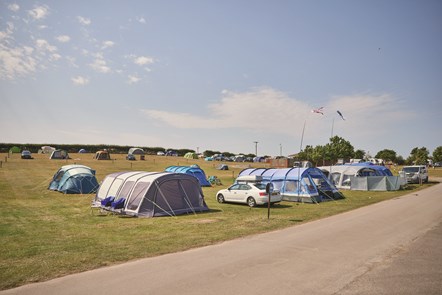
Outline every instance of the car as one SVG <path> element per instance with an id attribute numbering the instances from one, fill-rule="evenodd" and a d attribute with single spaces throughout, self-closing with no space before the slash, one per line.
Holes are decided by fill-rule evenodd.
<path id="1" fill-rule="evenodd" d="M 404 166 L 402 170 L 401 172 L 400 170 L 400 175 L 404 175 L 406 179 L 407 183 L 419 183 L 423 182 L 427 183 L 428 181 L 428 170 L 426 166 L 424 165 L 415 165 L 411 166 Z"/>
<path id="2" fill-rule="evenodd" d="M 25 151 L 22 151 L 21 155 L 21 159 L 33 159 L 31 152 L 27 150 L 23 150 Z"/>
<path id="3" fill-rule="evenodd" d="M 135 156 L 132 154 L 128 154 L 126 157 L 127 160 L 134 161 L 136 160 Z"/>
<path id="4" fill-rule="evenodd" d="M 269 196 L 266 192 L 266 184 L 262 182 L 262 178 L 259 176 L 241 176 L 237 178 L 235 183 L 226 189 L 223 189 L 217 192 L 216 196 L 216 200 L 220 203 L 228 202 L 237 203 L 241 203 L 246 204 L 251 207 L 256 207 L 254 206 L 268 204 L 269 200 Z M 274 190 L 271 194 L 270 201 L 271 205 L 282 201 L 282 196 L 278 190 Z"/>
<path id="5" fill-rule="evenodd" d="M 442 167 L 442 162 L 437 162 L 432 165 L 435 167 Z"/>

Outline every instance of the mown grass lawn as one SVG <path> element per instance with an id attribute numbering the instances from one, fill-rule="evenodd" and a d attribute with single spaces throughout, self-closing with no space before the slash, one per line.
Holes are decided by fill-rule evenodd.
<path id="1" fill-rule="evenodd" d="M 172 157 L 147 156 L 145 161 L 125 161 L 125 155 L 112 155 L 113 161 L 97 161 L 92 159 L 93 154 L 71 154 L 72 160 L 49 160 L 47 155 L 34 155 L 34 160 L 22 160 L 19 155 L 15 154 L 8 158 L 6 154 L 0 154 L 1 167 L 0 172 L 0 233 L 2 249 L 0 253 L 0 289 L 6 289 L 32 282 L 42 281 L 65 275 L 141 258 L 154 256 L 212 244 L 245 236 L 283 228 L 336 214 L 399 196 L 427 186 L 410 185 L 406 190 L 391 192 L 372 192 L 342 191 L 346 198 L 342 200 L 311 204 L 284 202 L 271 208 L 270 219 L 267 219 L 267 207 L 250 208 L 245 205 L 229 204 L 218 204 L 215 199 L 215 195 L 218 190 L 231 184 L 241 170 L 250 166 L 262 168 L 266 164 L 238 163 L 228 163 L 230 171 L 222 171 L 215 169 L 218 163 Z M 91 210 L 90 205 L 94 195 L 67 195 L 47 190 L 50 180 L 60 166 L 74 163 L 83 164 L 96 169 L 98 182 L 112 172 L 129 170 L 160 171 L 171 165 L 187 165 L 198 164 L 208 175 L 217 175 L 223 183 L 221 187 L 202 188 L 210 211 L 203 214 L 155 218 L 132 218 L 101 214 L 96 210 Z M 442 169 L 430 170 L 430 175 L 442 177 Z"/>

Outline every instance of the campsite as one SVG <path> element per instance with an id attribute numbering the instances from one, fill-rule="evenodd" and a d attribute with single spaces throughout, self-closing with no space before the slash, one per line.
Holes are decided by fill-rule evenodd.
<path id="1" fill-rule="evenodd" d="M 150 257 L 218 243 L 246 236 L 296 225 L 396 197 L 429 186 L 432 182 L 422 185 L 414 184 L 408 185 L 406 190 L 378 192 L 366 191 L 341 191 L 346 198 L 318 203 L 281 202 L 271 208 L 270 218 L 267 218 L 267 207 L 261 206 L 250 208 L 246 205 L 220 204 L 215 199 L 215 192 L 232 184 L 241 171 L 248 168 L 270 168 L 267 163 L 229 163 L 229 170 L 216 170 L 220 162 L 211 162 L 200 159 L 146 155 L 145 160 L 127 161 L 124 154 L 113 154 L 110 161 L 97 161 L 92 153 L 69 153 L 69 159 L 50 160 L 45 154 L 35 154 L 33 161 L 22 160 L 19 154 L 4 154 L 0 155 L 2 163 L 0 170 L 0 191 L 2 202 L 0 227 L 3 250 L 0 255 L 0 289 L 7 289 L 32 282 L 45 281 L 53 278 L 146 257 Z M 138 218 L 107 213 L 90 207 L 95 194 L 66 194 L 50 190 L 48 186 L 56 173 L 63 165 L 83 165 L 93 169 L 99 183 L 111 173 L 131 171 L 163 172 L 167 167 L 199 165 L 207 177 L 218 176 L 222 185 L 201 188 L 209 211 L 193 213 L 170 217 Z M 442 176 L 442 169 L 430 170 L 430 176 Z"/>

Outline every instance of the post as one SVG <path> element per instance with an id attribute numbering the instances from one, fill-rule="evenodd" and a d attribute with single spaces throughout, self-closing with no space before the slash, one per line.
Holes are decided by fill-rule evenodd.
<path id="1" fill-rule="evenodd" d="M 270 209 L 271 199 L 271 195 L 273 192 L 274 188 L 272 183 L 270 182 L 268 183 L 267 183 L 266 187 L 266 191 L 268 195 L 268 221 L 270 217 Z"/>

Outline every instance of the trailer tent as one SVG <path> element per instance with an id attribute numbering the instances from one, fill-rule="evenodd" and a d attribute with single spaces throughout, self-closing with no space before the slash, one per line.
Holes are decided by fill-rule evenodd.
<path id="1" fill-rule="evenodd" d="M 119 172 L 108 175 L 103 181 L 97 193 L 92 206 L 107 206 L 110 204 L 103 204 L 109 200 L 114 200 L 113 204 L 121 204 L 121 213 L 127 215 L 142 217 L 175 216 L 182 214 L 188 214 L 207 211 L 209 210 L 205 202 L 203 193 L 197 179 L 192 176 L 180 173 L 132 171 L 130 172 Z"/>
<path id="2" fill-rule="evenodd" d="M 398 176 L 393 176 L 391 172 L 388 168 L 370 163 L 356 163 L 352 164 L 317 167 L 322 170 L 335 185 L 338 188 L 356 190 L 374 190 L 381 191 L 398 190 L 403 183 L 403 180 Z"/>
<path id="3" fill-rule="evenodd" d="M 201 186 L 208 187 L 212 186 L 211 185 L 209 181 L 208 181 L 204 171 L 199 167 L 196 165 L 192 165 L 194 166 L 170 166 L 165 169 L 166 172 L 168 172 L 183 173 L 191 175 L 197 178 Z"/>
<path id="4" fill-rule="evenodd" d="M 275 189 L 279 190 L 284 200 L 289 201 L 315 203 L 331 199 L 339 199 L 343 197 L 336 188 L 318 168 L 296 168 L 286 168 L 280 169 L 272 168 L 268 169 L 264 168 L 248 168 L 241 171 L 239 176 L 250 175 L 255 175 L 262 176 L 262 182 L 267 183 L 271 182 Z"/>
<path id="5" fill-rule="evenodd" d="M 54 175 L 52 180 L 49 185 L 48 189 L 61 192 L 67 194 L 86 194 L 95 193 L 99 186 L 99 185 L 95 176 L 95 171 L 90 168 L 86 166 L 80 165 L 65 165 L 60 168 Z"/>

